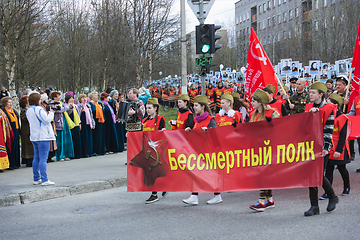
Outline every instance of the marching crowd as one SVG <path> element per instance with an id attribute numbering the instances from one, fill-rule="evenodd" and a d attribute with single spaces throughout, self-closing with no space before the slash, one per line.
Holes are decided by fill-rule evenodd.
<path id="1" fill-rule="evenodd" d="M 30 91 L 19 100 L 21 109 L 20 114 L 13 109 L 11 97 L 1 95 L 0 121 L 1 125 L 0 138 L 0 169 L 16 169 L 20 167 L 20 152 L 23 165 L 33 166 L 34 184 L 53 185 L 46 175 L 46 162 L 62 161 L 126 151 L 125 145 L 127 132 L 165 130 L 167 123 L 174 129 L 183 129 L 188 132 L 194 129 L 205 129 L 230 125 L 235 126 L 244 122 L 269 121 L 275 118 L 306 112 L 322 111 L 324 146 L 323 145 L 324 170 L 323 186 L 325 193 L 319 198 L 317 187 L 309 188 L 311 208 L 303 214 L 307 216 L 319 214 L 318 199 L 330 199 L 326 211 L 333 211 L 339 199 L 332 188 L 333 174 L 336 165 L 341 174 L 344 184 L 342 195 L 347 196 L 350 192 L 350 180 L 346 165 L 355 159 L 354 141 L 348 141 L 349 116 L 360 115 L 360 95 L 356 98 L 348 114 L 341 112 L 348 106 L 348 99 L 344 96 L 348 82 L 347 76 L 341 76 L 336 79 L 336 90 L 332 79 L 326 83 L 314 82 L 308 87 L 305 79 L 292 78 L 288 87 L 285 81 L 278 85 L 279 92 L 271 83 L 261 90 L 255 91 L 248 101 L 244 97 L 244 85 L 221 80 L 214 88 L 211 83 L 206 83 L 205 95 L 201 95 L 201 88 L 196 89 L 195 84 L 189 85 L 187 94 L 180 94 L 180 88 L 152 87 L 148 90 L 143 87 L 139 89 L 133 88 L 127 92 L 127 101 L 124 101 L 124 95 L 116 90 L 101 93 L 93 92 L 88 95 L 80 94 L 76 99 L 72 92 L 65 93 L 65 101 L 61 103 L 61 93 L 56 91 L 41 94 L 35 91 Z M 262 211 L 275 206 L 271 190 L 260 190 L 259 199 L 255 204 L 250 206 L 251 210 Z M 178 108 L 177 119 L 166 122 L 165 118 L 159 115 L 160 104 Z M 183 203 L 198 205 L 198 193 L 193 192 Z M 221 193 L 214 193 L 214 197 L 206 203 L 210 204 L 222 203 Z M 152 192 L 146 203 L 153 203 L 159 200 L 156 192 Z M 169 95 L 175 98 L 164 98 Z M 253 110 L 249 111 L 251 103 Z M 162 196 L 168 194 L 163 191 Z M 360 142 L 358 138 L 358 142 L 360 151 Z"/>

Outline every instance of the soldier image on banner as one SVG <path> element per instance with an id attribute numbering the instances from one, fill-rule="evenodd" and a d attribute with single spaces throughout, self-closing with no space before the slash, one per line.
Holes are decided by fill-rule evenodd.
<path id="1" fill-rule="evenodd" d="M 345 74 L 343 75 L 347 75 L 348 69 L 347 63 L 346 60 L 338 60 L 340 61 L 335 61 L 336 68 L 337 74 L 337 76 L 341 75 Z"/>
<path id="2" fill-rule="evenodd" d="M 281 59 L 281 74 L 291 74 L 292 70 L 291 65 L 292 67 L 292 59 Z"/>
<path id="3" fill-rule="evenodd" d="M 318 75 L 320 72 L 321 68 L 321 64 L 322 62 L 318 60 L 311 60 L 313 61 L 309 61 L 310 73 L 311 76 Z"/>
<path id="4" fill-rule="evenodd" d="M 296 73 L 297 74 L 299 70 L 299 61 L 293 61 L 292 64 L 292 68 L 291 66 L 292 73 Z"/>

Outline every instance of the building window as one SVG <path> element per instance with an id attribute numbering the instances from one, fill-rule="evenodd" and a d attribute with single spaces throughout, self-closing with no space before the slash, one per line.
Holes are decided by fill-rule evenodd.
<path id="1" fill-rule="evenodd" d="M 240 14 L 239 20 L 240 18 L 240 22 L 242 22 L 242 16 Z"/>
<path id="2" fill-rule="evenodd" d="M 271 21 L 269 17 L 267 21 L 267 26 L 270 27 L 271 25 Z"/>
<path id="3" fill-rule="evenodd" d="M 283 15 L 283 22 L 286 22 L 287 20 L 287 12 L 284 12 Z"/>
<path id="4" fill-rule="evenodd" d="M 282 23 L 281 22 L 281 14 L 278 14 L 278 24 Z"/>
<path id="5" fill-rule="evenodd" d="M 251 28 L 247 27 L 247 34 L 250 34 L 250 29 Z"/>
<path id="6" fill-rule="evenodd" d="M 250 17 L 250 13 L 248 12 L 247 12 L 247 19 L 248 21 Z M 245 15 L 244 16 L 245 18 Z"/>
<path id="7" fill-rule="evenodd" d="M 283 3 L 286 3 L 286 0 L 283 0 Z"/>
<path id="8" fill-rule="evenodd" d="M 243 17 L 244 20 L 246 18 L 246 14 L 244 12 Z"/>
<path id="9" fill-rule="evenodd" d="M 327 0 L 324 0 L 324 7 L 328 6 L 327 5 Z"/>
<path id="10" fill-rule="evenodd" d="M 278 5 L 281 5 L 282 1 L 283 0 L 278 0 Z"/>
<path id="11" fill-rule="evenodd" d="M 318 0 L 314 0 L 314 9 L 318 9 Z"/>
<path id="12" fill-rule="evenodd" d="M 270 4 L 271 6 L 270 0 L 268 0 L 267 4 L 267 8 L 270 9 L 271 8 Z"/>
<path id="13" fill-rule="evenodd" d="M 293 10 L 290 10 L 289 13 L 289 20 L 293 18 Z"/>
<path id="14" fill-rule="evenodd" d="M 259 27 L 258 25 L 260 31 L 262 28 L 262 22 L 259 22 Z"/>
<path id="15" fill-rule="evenodd" d="M 299 17 L 299 8 L 297 8 L 299 7 L 295 8 L 295 17 Z"/>
<path id="16" fill-rule="evenodd" d="M 281 33 L 279 33 L 278 32 L 277 37 L 278 43 L 281 39 Z"/>
<path id="17" fill-rule="evenodd" d="M 276 0 L 273 0 L 273 8 L 277 7 L 276 6 Z"/>
<path id="18" fill-rule="evenodd" d="M 276 17 L 277 16 L 273 15 L 272 20 L 272 25 L 275 26 L 276 22 Z"/>
<path id="19" fill-rule="evenodd" d="M 266 4 L 264 2 L 263 7 L 263 12 L 266 12 Z"/>
<path id="20" fill-rule="evenodd" d="M 291 37 L 291 31 L 289 31 L 289 40 Z"/>
<path id="21" fill-rule="evenodd" d="M 263 29 L 267 28 L 266 27 L 266 20 L 264 20 L 263 23 Z"/>
<path id="22" fill-rule="evenodd" d="M 286 31 L 283 31 L 283 36 L 284 40 L 287 38 L 286 35 L 287 34 Z"/>
<path id="23" fill-rule="evenodd" d="M 262 5 L 260 5 L 259 8 L 259 14 L 263 13 L 262 12 Z"/>

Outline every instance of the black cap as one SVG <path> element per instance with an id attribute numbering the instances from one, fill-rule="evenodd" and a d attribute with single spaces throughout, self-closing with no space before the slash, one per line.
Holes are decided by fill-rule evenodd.
<path id="1" fill-rule="evenodd" d="M 295 82 L 299 79 L 295 77 L 291 78 L 290 81 L 292 83 L 297 83 Z"/>
<path id="2" fill-rule="evenodd" d="M 346 85 L 348 85 L 348 78 L 346 76 L 342 75 L 338 77 L 337 76 L 336 81 L 341 81 Z"/>

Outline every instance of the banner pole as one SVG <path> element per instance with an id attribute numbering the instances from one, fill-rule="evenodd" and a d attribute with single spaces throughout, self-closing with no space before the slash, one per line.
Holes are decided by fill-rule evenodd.
<path id="1" fill-rule="evenodd" d="M 283 90 L 285 94 L 287 94 L 284 89 L 276 73 L 274 73 L 278 82 L 278 86 L 279 84 L 282 90 Z M 291 103 L 289 99 L 288 98 L 287 100 L 290 105 Z"/>
<path id="2" fill-rule="evenodd" d="M 347 99 L 348 97 L 349 92 L 349 88 L 351 88 L 352 83 L 351 85 L 352 71 L 353 69 L 351 68 L 349 77 L 348 86 L 347 84 L 346 94 L 344 99 Z M 345 114 L 346 105 L 348 104 L 344 104 L 343 111 Z"/>

